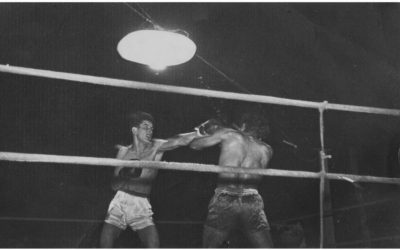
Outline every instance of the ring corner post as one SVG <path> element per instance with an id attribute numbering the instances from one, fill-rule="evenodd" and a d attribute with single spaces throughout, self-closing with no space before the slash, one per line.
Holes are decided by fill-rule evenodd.
<path id="1" fill-rule="evenodd" d="M 320 248 L 329 247 L 335 247 L 336 245 L 334 227 L 334 223 L 332 211 L 332 207 L 330 191 L 329 179 L 326 178 L 327 168 L 327 159 L 331 157 L 326 154 L 324 136 L 324 112 L 327 108 L 328 102 L 325 100 L 319 108 L 319 116 L 320 138 L 321 149 L 320 152 L 320 163 L 321 167 L 320 176 L 320 224 Z"/>

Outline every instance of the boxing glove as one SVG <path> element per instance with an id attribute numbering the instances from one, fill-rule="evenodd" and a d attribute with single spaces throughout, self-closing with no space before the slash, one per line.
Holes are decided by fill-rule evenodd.
<path id="1" fill-rule="evenodd" d="M 216 119 L 211 119 L 207 121 L 196 127 L 195 128 L 199 135 L 205 136 L 206 135 L 211 135 L 221 128 L 222 128 L 222 123 Z"/>

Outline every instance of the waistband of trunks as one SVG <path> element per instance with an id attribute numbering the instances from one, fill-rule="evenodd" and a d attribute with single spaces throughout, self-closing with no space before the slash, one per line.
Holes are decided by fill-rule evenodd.
<path id="1" fill-rule="evenodd" d="M 248 188 L 239 188 L 223 187 L 219 187 L 215 189 L 215 193 L 218 194 L 226 194 L 234 196 L 243 196 L 250 195 L 259 194 L 257 190 L 258 189 Z"/>
<path id="2" fill-rule="evenodd" d="M 120 193 L 121 192 L 135 196 L 145 198 L 149 198 L 149 194 L 146 194 L 133 191 L 121 191 L 120 189 Z"/>

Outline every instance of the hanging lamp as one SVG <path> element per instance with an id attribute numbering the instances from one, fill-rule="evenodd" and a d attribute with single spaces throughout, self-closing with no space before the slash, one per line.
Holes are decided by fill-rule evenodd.
<path id="1" fill-rule="evenodd" d="M 117 50 L 123 59 L 134 62 L 147 65 L 156 70 L 161 70 L 168 66 L 177 65 L 187 62 L 193 57 L 196 51 L 196 46 L 194 42 L 186 36 L 172 31 L 158 30 L 140 30 L 129 33 L 118 42 Z"/>

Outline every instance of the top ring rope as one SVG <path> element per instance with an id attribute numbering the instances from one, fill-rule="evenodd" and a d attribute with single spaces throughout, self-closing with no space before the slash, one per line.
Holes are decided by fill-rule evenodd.
<path id="1" fill-rule="evenodd" d="M 222 172 L 246 174 L 254 174 L 266 176 L 275 176 L 301 178 L 321 178 L 321 173 L 305 171 L 279 170 L 277 169 L 255 169 L 231 167 L 193 163 L 187 163 L 147 161 L 133 161 L 121 160 L 110 158 L 85 157 L 79 156 L 52 155 L 40 154 L 34 154 L 7 152 L 0 152 L 0 160 L 7 161 L 46 163 L 71 164 L 77 164 L 97 166 L 126 167 L 141 168 L 162 169 L 186 171 L 207 172 L 219 173 Z M 325 173 L 326 178 L 334 180 L 343 180 L 352 182 L 368 182 L 394 184 L 400 184 L 400 178 L 395 178 L 368 176 L 353 175 L 349 174 Z"/>
<path id="2" fill-rule="evenodd" d="M 0 72 L 16 74 L 33 76 L 57 79 L 101 85 L 137 89 L 190 95 L 210 97 L 225 99 L 245 101 L 251 102 L 264 103 L 309 108 L 331 110 L 346 111 L 377 114 L 397 116 L 400 116 L 400 110 L 396 109 L 389 109 L 350 105 L 338 104 L 323 102 L 315 102 L 259 95 L 209 90 L 185 87 L 173 86 L 170 85 L 166 86 L 158 84 L 110 78 L 71 73 L 60 72 L 54 71 L 5 65 L 0 65 Z"/>

